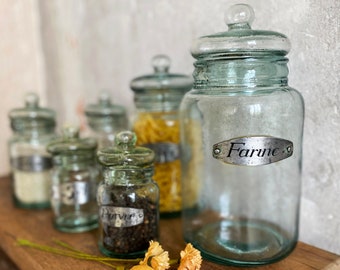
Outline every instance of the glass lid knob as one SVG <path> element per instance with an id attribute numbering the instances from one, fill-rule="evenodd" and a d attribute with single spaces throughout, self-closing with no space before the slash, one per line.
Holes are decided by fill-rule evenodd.
<path id="1" fill-rule="evenodd" d="M 255 15 L 254 11 L 252 7 L 246 4 L 238 4 L 231 6 L 231 7 L 225 14 L 225 22 L 229 27 L 230 29 L 237 28 L 242 28 L 249 29 L 253 21 L 254 21 Z"/>
<path id="2" fill-rule="evenodd" d="M 109 94 L 108 91 L 104 90 L 100 93 L 98 100 L 99 98 L 99 104 L 103 106 L 107 106 L 111 104 L 111 99 Z"/>
<path id="3" fill-rule="evenodd" d="M 157 55 L 152 58 L 152 65 L 154 69 L 155 73 L 167 73 L 169 70 L 169 66 L 170 68 L 171 61 L 169 57 L 165 55 Z"/>
<path id="4" fill-rule="evenodd" d="M 64 139 L 75 139 L 79 138 L 79 128 L 76 126 L 65 126 L 62 132 L 63 132 L 63 135 Z"/>
<path id="5" fill-rule="evenodd" d="M 39 98 L 37 94 L 33 93 L 28 93 L 25 97 L 25 104 L 27 108 L 37 108 L 39 103 Z"/>
<path id="6" fill-rule="evenodd" d="M 119 133 L 118 133 L 115 138 L 115 143 L 118 149 L 125 151 L 129 150 L 134 148 L 136 144 L 137 138 L 136 134 L 133 132 L 128 131 L 124 131 Z"/>

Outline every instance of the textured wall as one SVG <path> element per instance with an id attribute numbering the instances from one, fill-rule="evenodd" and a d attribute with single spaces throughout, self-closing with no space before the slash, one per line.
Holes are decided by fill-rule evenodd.
<path id="1" fill-rule="evenodd" d="M 7 144 L 7 139 L 11 133 L 8 118 L 8 111 L 14 107 L 21 106 L 24 104 L 23 97 L 26 91 L 34 90 L 40 95 L 41 103 L 46 104 L 44 84 L 44 73 L 42 58 L 42 51 L 40 39 L 40 28 L 38 8 L 37 4 L 35 0 L 20 1 L 12 0 L 0 0 L 0 120 L 0 125 L 1 129 L 0 136 L 0 152 L 2 156 L 0 164 L 0 174 L 8 173 Z"/>
<path id="2" fill-rule="evenodd" d="M 83 105 L 96 100 L 99 90 L 105 88 L 110 90 L 115 101 L 126 106 L 132 113 L 133 106 L 132 93 L 128 85 L 132 78 L 152 71 L 149 59 L 157 53 L 167 53 L 172 59 L 172 71 L 189 74 L 193 71 L 193 59 L 190 54 L 190 47 L 192 40 L 200 36 L 226 30 L 223 18 L 226 7 L 238 1 L 204 0 L 101 0 L 76 1 L 62 0 L 44 1 L 32 0 L 28 1 L 0 0 L 0 52 L 5 61 L 0 61 L 0 93 L 3 97 L 0 108 L 4 131 L 0 136 L 0 150 L 5 153 L 5 142 L 10 133 L 6 114 L 8 109 L 23 104 L 18 98 L 25 90 L 36 89 L 41 95 L 44 102 L 58 111 L 60 126 L 67 122 L 79 122 L 79 111 Z M 306 106 L 303 175 L 303 188 L 301 214 L 300 239 L 311 244 L 340 254 L 340 148 L 336 146 L 340 138 L 339 56 L 340 38 L 340 0 L 249 0 L 245 1 L 254 7 L 256 15 L 252 28 L 273 30 L 284 33 L 290 38 L 292 45 L 290 55 L 290 85 L 298 89 L 304 95 Z M 0 165 L 1 174 L 9 172 L 6 161 Z"/>

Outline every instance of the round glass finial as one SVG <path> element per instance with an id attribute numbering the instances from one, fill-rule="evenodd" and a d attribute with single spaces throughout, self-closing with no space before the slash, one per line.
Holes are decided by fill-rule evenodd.
<path id="1" fill-rule="evenodd" d="M 170 58 L 166 55 L 157 55 L 152 58 L 152 66 L 154 67 L 154 71 L 157 73 L 164 73 L 168 72 L 171 62 Z"/>
<path id="2" fill-rule="evenodd" d="M 64 139 L 74 139 L 79 138 L 79 128 L 76 126 L 68 125 L 70 126 L 65 126 L 62 132 L 63 132 L 63 135 Z"/>
<path id="3" fill-rule="evenodd" d="M 137 137 L 135 133 L 130 131 L 123 131 L 119 133 L 118 133 L 115 138 L 115 143 L 117 146 L 119 148 L 123 150 L 127 150 L 135 147 L 137 139 Z"/>
<path id="4" fill-rule="evenodd" d="M 111 104 L 111 99 L 109 93 L 105 90 L 103 90 L 99 95 L 99 104 L 102 105 L 106 106 Z"/>
<path id="5" fill-rule="evenodd" d="M 27 108 L 37 108 L 39 103 L 39 98 L 37 94 L 33 93 L 28 93 L 27 95 L 26 93 L 25 100 L 25 104 Z"/>
<path id="6" fill-rule="evenodd" d="M 225 22 L 228 26 L 232 28 L 233 26 L 238 25 L 240 28 L 241 24 L 244 28 L 250 28 L 250 26 L 254 19 L 255 15 L 253 8 L 249 5 L 245 4 L 237 4 L 232 6 L 231 6 L 227 12 L 225 14 Z"/>

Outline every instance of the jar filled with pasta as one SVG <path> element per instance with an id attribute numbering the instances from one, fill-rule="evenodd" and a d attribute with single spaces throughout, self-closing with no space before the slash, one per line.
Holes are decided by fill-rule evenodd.
<path id="1" fill-rule="evenodd" d="M 165 55 L 156 55 L 152 60 L 152 64 L 154 68 L 154 73 L 149 75 L 138 77 L 132 80 L 130 86 L 134 93 L 134 99 L 137 112 L 132 127 L 138 138 L 137 144 L 150 148 L 155 152 L 155 169 L 154 180 L 158 183 L 160 190 L 160 217 L 174 217 L 180 214 L 182 205 L 180 151 L 179 152 L 180 135 L 178 113 L 178 107 L 184 95 L 192 86 L 192 78 L 186 75 L 169 73 L 170 59 Z"/>

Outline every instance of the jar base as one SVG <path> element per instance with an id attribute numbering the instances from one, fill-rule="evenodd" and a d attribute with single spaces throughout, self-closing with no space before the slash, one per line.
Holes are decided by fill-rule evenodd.
<path id="1" fill-rule="evenodd" d="M 21 201 L 14 196 L 13 199 L 14 205 L 18 208 L 36 210 L 49 209 L 51 206 L 50 202 L 38 202 L 26 203 Z"/>
<path id="2" fill-rule="evenodd" d="M 281 260 L 289 254 L 295 247 L 297 239 L 289 239 L 285 233 L 279 227 L 264 221 L 254 221 L 245 219 L 245 220 L 220 221 L 206 226 L 193 235 L 193 240 L 188 241 L 201 251 L 203 257 L 211 261 L 221 264 L 239 266 L 256 266 L 268 264 Z"/>
<path id="3" fill-rule="evenodd" d="M 178 211 L 174 212 L 160 212 L 160 218 L 163 219 L 168 219 L 177 218 L 181 216 L 181 211 Z"/>
<path id="4" fill-rule="evenodd" d="M 101 243 L 98 244 L 100 252 L 106 256 L 113 258 L 126 259 L 133 259 L 144 258 L 146 250 L 145 250 L 134 252 L 124 254 L 122 253 L 116 253 L 109 250 L 105 248 Z"/>
<path id="5" fill-rule="evenodd" d="M 54 227 L 58 230 L 63 232 L 74 233 L 78 233 L 92 230 L 97 228 L 98 226 L 98 215 L 80 214 L 71 214 L 67 215 L 64 215 L 56 218 L 54 222 Z"/>

